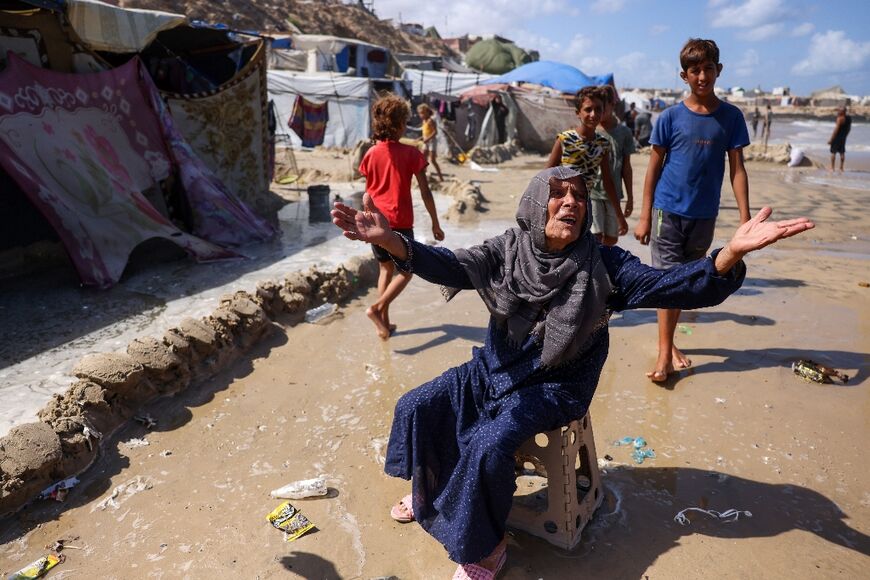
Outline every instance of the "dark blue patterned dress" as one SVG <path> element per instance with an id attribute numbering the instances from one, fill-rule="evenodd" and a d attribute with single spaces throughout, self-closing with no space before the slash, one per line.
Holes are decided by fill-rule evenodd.
<path id="1" fill-rule="evenodd" d="M 710 257 L 664 271 L 646 266 L 631 254 L 618 247 L 600 247 L 600 251 L 614 289 L 600 323 L 576 358 L 552 369 L 540 366 L 541 345 L 532 337 L 519 347 L 509 345 L 505 334 L 490 321 L 485 346 L 472 348 L 472 359 L 402 396 L 397 403 L 387 453 L 385 470 L 388 475 L 412 480 L 413 508 L 416 521 L 447 548 L 451 561 L 474 564 L 489 555 L 504 535 L 515 487 L 514 454 L 522 442 L 540 432 L 554 429 L 584 416 L 590 406 L 609 349 L 608 319 L 610 312 L 638 308 L 697 308 L 717 305 L 741 286 L 746 271 L 742 261 L 725 276 L 717 275 Z M 466 273 L 449 249 L 432 247 L 411 241 L 409 260 L 397 265 L 431 282 L 457 288 L 473 289 Z"/>

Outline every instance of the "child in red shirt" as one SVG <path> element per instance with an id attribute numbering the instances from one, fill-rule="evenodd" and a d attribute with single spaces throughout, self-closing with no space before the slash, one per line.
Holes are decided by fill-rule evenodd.
<path id="1" fill-rule="evenodd" d="M 398 142 L 405 131 L 410 115 L 410 107 L 406 101 L 394 95 L 388 95 L 377 100 L 372 109 L 372 121 L 373 137 L 377 142 L 365 155 L 358 170 L 366 179 L 366 189 L 379 211 L 385 215 L 391 228 L 412 239 L 414 218 L 411 194 L 411 177 L 416 177 L 424 204 L 431 219 L 433 237 L 439 241 L 444 240 L 444 234 L 440 227 L 434 202 L 425 173 L 426 159 L 418 149 Z M 375 325 L 379 336 L 386 341 L 396 327 L 390 323 L 388 310 L 391 303 L 407 285 L 411 278 L 411 273 L 397 272 L 389 254 L 378 246 L 372 245 L 373 252 L 379 263 L 378 300 L 365 312 Z"/>

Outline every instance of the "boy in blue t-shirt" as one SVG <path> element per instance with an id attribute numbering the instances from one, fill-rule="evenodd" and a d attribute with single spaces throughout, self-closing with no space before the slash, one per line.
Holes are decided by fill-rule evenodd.
<path id="1" fill-rule="evenodd" d="M 715 82 L 722 70 L 717 44 L 712 40 L 690 39 L 680 52 L 681 78 L 690 86 L 691 94 L 682 102 L 664 111 L 657 121 L 650 140 L 652 150 L 644 184 L 643 205 L 634 236 L 644 245 L 651 244 L 652 266 L 664 269 L 704 257 L 712 242 L 720 199 L 726 153 L 729 162 L 730 178 L 742 224 L 750 219 L 748 196 L 748 177 L 744 166 L 742 148 L 749 144 L 749 135 L 742 112 L 736 107 L 717 98 L 714 92 Z M 658 356 L 654 369 L 646 375 L 653 381 L 662 382 L 676 369 L 689 367 L 692 363 L 674 344 L 674 335 L 680 316 L 679 309 L 658 309 Z"/>

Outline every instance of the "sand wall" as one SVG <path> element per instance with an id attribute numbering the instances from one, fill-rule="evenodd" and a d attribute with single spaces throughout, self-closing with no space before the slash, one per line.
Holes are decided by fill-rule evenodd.
<path id="1" fill-rule="evenodd" d="M 0 516 L 16 511 L 53 483 L 80 473 L 91 465 L 97 456 L 100 443 L 131 418 L 145 405 L 160 397 L 173 395 L 203 382 L 235 362 L 266 334 L 301 321 L 306 310 L 327 302 L 344 303 L 359 290 L 377 284 L 378 267 L 374 259 L 355 258 L 331 272 L 312 270 L 287 276 L 281 283 L 267 282 L 259 284 L 253 293 L 242 291 L 223 297 L 211 315 L 199 319 L 187 318 L 176 327 L 168 329 L 161 338 L 137 338 L 127 346 L 126 353 L 104 353 L 86 356 L 75 366 L 73 373 L 77 380 L 62 394 L 58 394 L 38 413 L 39 421 L 17 426 L 0 439 Z"/>

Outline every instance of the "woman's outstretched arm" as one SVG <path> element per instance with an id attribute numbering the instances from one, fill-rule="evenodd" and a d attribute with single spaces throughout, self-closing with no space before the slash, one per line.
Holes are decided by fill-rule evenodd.
<path id="1" fill-rule="evenodd" d="M 799 234 L 815 226 L 806 217 L 776 222 L 768 221 L 772 209 L 764 207 L 754 217 L 739 227 L 734 236 L 722 249 L 716 251 L 709 257 L 665 270 L 659 270 L 643 264 L 633 255 L 617 247 L 610 248 L 602 247 L 601 253 L 611 279 L 619 290 L 611 300 L 611 307 L 617 310 L 640 308 L 670 308 L 691 309 L 717 305 L 739 288 L 745 275 L 745 267 L 741 261 L 745 255 L 785 238 Z"/>
<path id="2" fill-rule="evenodd" d="M 451 250 L 441 247 L 433 247 L 410 240 L 390 229 L 388 221 L 371 202 L 370 196 L 366 193 L 363 198 L 364 211 L 359 211 L 340 202 L 335 203 L 332 211 L 333 223 L 343 230 L 343 235 L 349 239 L 375 244 L 381 247 L 392 255 L 397 266 L 404 271 L 411 272 L 430 282 L 461 289 L 470 289 L 474 286 Z"/>

